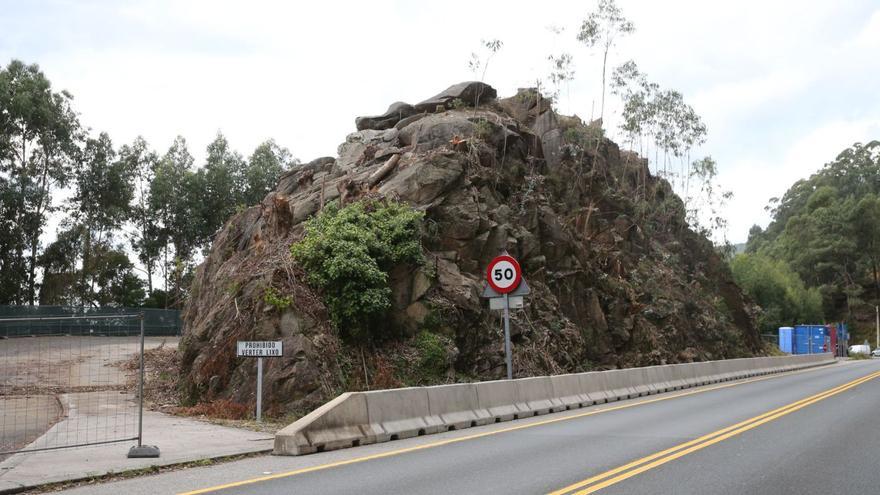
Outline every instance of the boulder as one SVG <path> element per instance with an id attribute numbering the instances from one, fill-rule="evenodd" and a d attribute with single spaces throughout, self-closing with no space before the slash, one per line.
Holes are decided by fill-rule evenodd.
<path id="1" fill-rule="evenodd" d="M 447 113 L 428 115 L 412 123 L 401 129 L 399 135 L 400 143 L 405 146 L 412 146 L 414 151 L 422 152 L 444 146 L 449 146 L 454 138 L 464 139 L 474 135 L 475 127 L 474 123 L 469 120 L 467 115 L 461 112 L 445 112 Z"/>
<path id="2" fill-rule="evenodd" d="M 441 107 L 448 109 L 452 107 L 453 103 L 456 99 L 461 100 L 466 106 L 476 106 L 494 100 L 497 96 L 496 90 L 487 84 L 476 81 L 466 81 L 451 86 L 442 92 L 415 105 L 416 112 L 425 112 L 432 113 L 436 111 L 437 107 Z"/>
<path id="3" fill-rule="evenodd" d="M 365 116 L 357 117 L 355 121 L 357 130 L 359 131 L 366 130 L 383 130 L 392 128 L 402 119 L 418 113 L 412 105 L 402 102 L 396 102 L 391 104 L 384 114 L 376 116 Z"/>
<path id="4" fill-rule="evenodd" d="M 413 204 L 429 204 L 446 191 L 462 176 L 464 168 L 461 158 L 456 154 L 436 155 L 422 159 L 405 167 L 383 183 L 378 192 L 384 195 L 395 197 Z"/>

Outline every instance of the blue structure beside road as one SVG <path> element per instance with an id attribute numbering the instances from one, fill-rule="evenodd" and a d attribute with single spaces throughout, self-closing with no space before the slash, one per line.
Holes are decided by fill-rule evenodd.
<path id="1" fill-rule="evenodd" d="M 782 352 L 792 354 L 794 353 L 793 342 L 793 337 L 794 327 L 779 327 L 779 347 Z"/>
<path id="2" fill-rule="evenodd" d="M 846 342 L 848 338 L 847 324 L 840 323 L 835 325 L 815 324 L 803 324 L 792 327 L 782 327 L 778 328 L 779 336 L 779 349 L 783 352 L 791 354 L 814 354 L 826 352 L 831 352 L 838 355 L 838 342 Z"/>

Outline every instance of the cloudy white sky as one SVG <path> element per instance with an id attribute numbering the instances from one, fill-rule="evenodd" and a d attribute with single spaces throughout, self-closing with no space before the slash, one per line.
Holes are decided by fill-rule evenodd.
<path id="1" fill-rule="evenodd" d="M 178 133 L 186 137 L 197 160 L 203 157 L 205 147 L 220 129 L 236 149 L 248 155 L 259 142 L 272 137 L 302 160 L 335 154 L 336 147 L 353 128 L 355 115 L 380 113 L 394 100 L 419 101 L 455 82 L 473 78 L 466 64 L 482 39 L 498 38 L 505 44 L 491 64 L 485 79 L 505 96 L 547 74 L 546 55 L 564 50 L 574 54 L 576 78 L 560 100 L 562 111 L 588 117 L 599 95 L 600 59 L 574 41 L 575 30 L 594 2 L 446 1 L 293 2 L 153 1 L 40 1 L 0 0 L 0 66 L 15 58 L 40 65 L 56 88 L 72 91 L 82 122 L 96 131 L 107 131 L 118 145 L 142 135 L 159 151 L 164 151 Z M 769 221 L 764 209 L 768 199 L 782 194 L 794 180 L 809 175 L 853 142 L 880 138 L 880 4 L 879 0 L 796 1 L 682 1 L 618 0 L 638 31 L 621 42 L 611 56 L 611 65 L 632 58 L 661 86 L 681 90 L 709 127 L 709 140 L 698 153 L 712 155 L 719 163 L 722 185 L 736 194 L 726 209 L 732 242 L 744 241 L 750 225 Z M 560 37 L 546 29 L 552 25 L 566 28 Z M 609 125 L 614 126 L 615 102 L 611 99 Z"/>

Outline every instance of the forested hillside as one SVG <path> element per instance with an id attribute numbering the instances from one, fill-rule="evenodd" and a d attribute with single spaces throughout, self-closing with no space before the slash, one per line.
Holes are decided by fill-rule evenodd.
<path id="1" fill-rule="evenodd" d="M 108 133 L 95 133 L 80 120 L 71 93 L 56 90 L 38 66 L 15 60 L 0 68 L 0 274 L 0 305 L 57 304 L 79 306 L 141 306 L 182 308 L 195 265 L 221 225 L 238 210 L 260 201 L 274 186 L 279 175 L 297 163 L 288 150 L 269 140 L 259 145 L 248 158 L 233 150 L 221 132 L 207 148 L 205 161 L 198 168 L 183 136 L 178 136 L 164 153 L 156 152 L 142 137 L 123 145 L 114 144 Z"/>
<path id="2" fill-rule="evenodd" d="M 771 200 L 773 220 L 764 231 L 755 225 L 750 232 L 746 253 L 735 258 L 731 264 L 738 281 L 764 309 L 762 323 L 766 331 L 783 324 L 846 320 L 855 324 L 856 330 L 866 330 L 872 327 L 874 306 L 880 298 L 880 141 L 872 141 L 864 144 L 858 143 L 840 153 L 835 159 L 809 178 L 797 181 L 782 198 Z"/>

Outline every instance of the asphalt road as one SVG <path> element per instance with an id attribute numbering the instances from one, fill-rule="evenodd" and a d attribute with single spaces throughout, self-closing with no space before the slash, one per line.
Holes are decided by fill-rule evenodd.
<path id="1" fill-rule="evenodd" d="M 709 386 L 524 420 L 418 438 L 300 457 L 263 457 L 71 490 L 70 494 L 141 493 L 153 495 L 162 493 L 271 494 L 313 494 L 566 493 L 651 494 L 790 494 L 880 493 L 880 359 L 840 364 L 813 370 Z"/>

